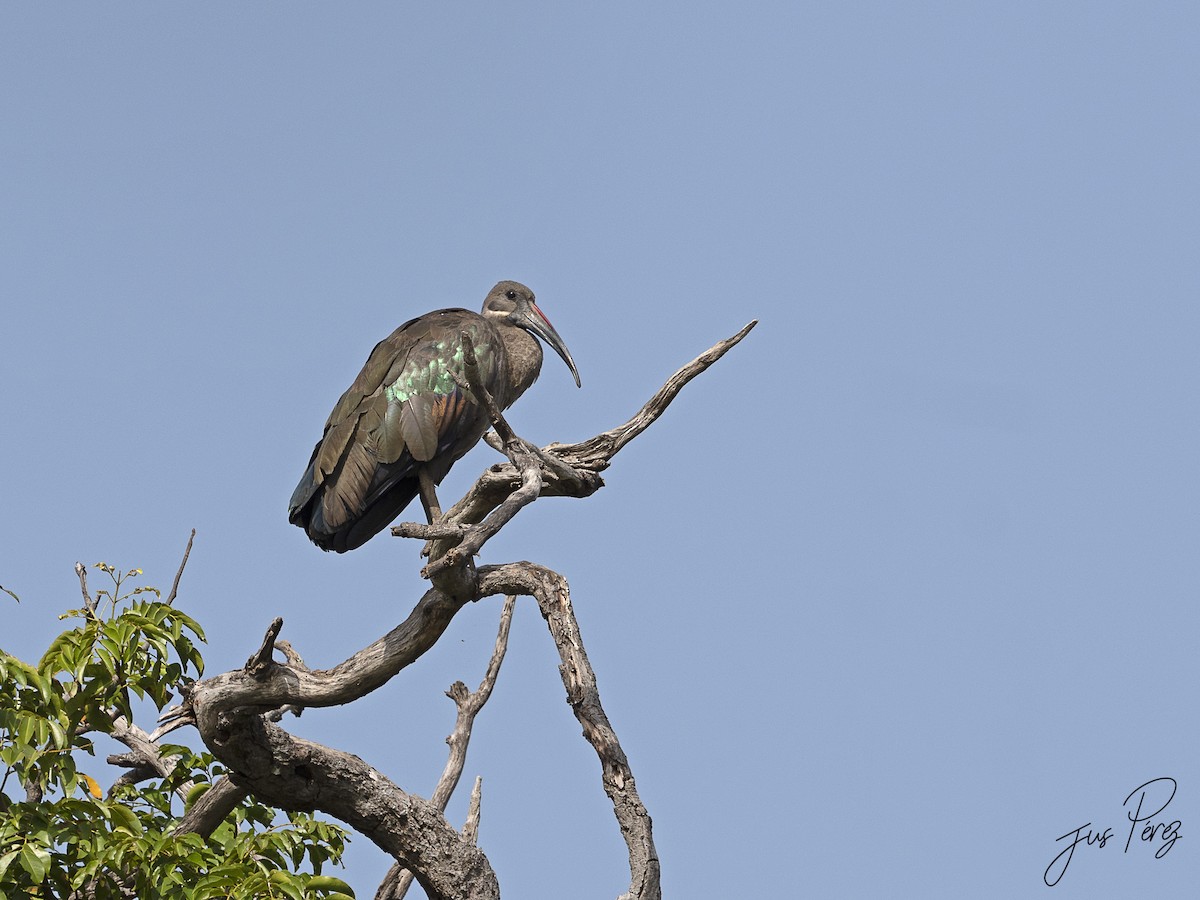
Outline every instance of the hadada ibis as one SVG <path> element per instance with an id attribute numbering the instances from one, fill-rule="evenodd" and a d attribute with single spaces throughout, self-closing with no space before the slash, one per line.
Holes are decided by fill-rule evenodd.
<path id="1" fill-rule="evenodd" d="M 452 372 L 465 382 L 461 333 L 468 333 L 474 346 L 482 382 L 501 409 L 509 408 L 538 377 L 544 355 L 537 338 L 541 338 L 561 356 L 580 386 L 578 371 L 564 342 L 536 304 L 533 291 L 518 282 L 502 281 L 487 294 L 480 315 L 464 309 L 441 309 L 406 322 L 375 347 L 358 377 L 336 404 L 289 504 L 289 517 L 321 549 L 343 552 L 357 548 L 391 523 L 419 493 L 422 474 L 431 484 L 439 484 L 451 467 L 479 441 L 490 425 L 488 414 L 456 382 Z"/>

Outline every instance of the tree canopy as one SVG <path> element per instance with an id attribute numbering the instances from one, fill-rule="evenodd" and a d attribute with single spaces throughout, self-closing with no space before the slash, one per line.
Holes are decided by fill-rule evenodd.
<path id="1" fill-rule="evenodd" d="M 61 615 L 70 624 L 33 664 L 0 649 L 0 882 L 7 896 L 43 896 L 46 887 L 59 897 L 118 898 L 136 896 L 197 900 L 226 897 L 338 898 L 354 895 L 345 881 L 327 874 L 340 861 L 346 830 L 302 811 L 283 814 L 245 794 L 211 830 L 187 815 L 226 770 L 210 753 L 163 741 L 164 733 L 144 730 L 135 723 L 135 712 L 163 708 L 204 670 L 202 626 L 154 588 L 140 583 L 141 569 L 122 571 L 103 561 L 95 566 L 111 583 L 91 596 L 81 568 L 84 604 Z M 126 771 L 104 790 L 95 740 L 105 734 L 126 745 L 128 753 L 107 758 Z"/>

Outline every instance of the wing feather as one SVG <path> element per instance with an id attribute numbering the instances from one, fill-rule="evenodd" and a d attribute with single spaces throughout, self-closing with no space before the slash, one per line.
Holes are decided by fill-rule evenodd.
<path id="1" fill-rule="evenodd" d="M 343 460 L 341 470 L 336 473 L 336 482 L 331 490 L 328 485 L 322 497 L 322 516 L 326 527 L 331 530 L 337 530 L 361 514 L 364 500 L 370 488 L 376 467 L 373 454 L 363 444 L 355 442 L 350 444 Z"/>
<path id="2" fill-rule="evenodd" d="M 452 464 L 477 442 L 486 427 L 486 416 L 455 382 L 454 373 L 461 377 L 461 331 L 471 331 L 485 382 L 494 393 L 505 375 L 495 327 L 476 314 L 463 310 L 443 310 L 406 323 L 375 347 L 351 387 L 341 396 L 327 420 L 325 432 L 290 503 L 290 520 L 303 527 L 320 547 L 341 551 L 358 546 L 393 520 L 416 494 L 416 471 L 422 463 L 439 483 Z"/>
<path id="3" fill-rule="evenodd" d="M 408 451 L 415 460 L 425 462 L 431 460 L 437 453 L 438 433 L 434 425 L 433 408 L 438 396 L 427 393 L 415 393 L 400 404 L 399 426 L 402 439 Z"/>

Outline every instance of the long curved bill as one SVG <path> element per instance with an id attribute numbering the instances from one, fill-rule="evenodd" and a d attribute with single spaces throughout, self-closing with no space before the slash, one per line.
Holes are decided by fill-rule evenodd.
<path id="1" fill-rule="evenodd" d="M 544 340 L 562 359 L 570 370 L 578 387 L 582 387 L 580 377 L 572 357 L 564 342 L 546 316 L 535 303 L 531 302 L 529 306 L 530 313 L 526 313 L 525 319 L 531 331 Z"/>

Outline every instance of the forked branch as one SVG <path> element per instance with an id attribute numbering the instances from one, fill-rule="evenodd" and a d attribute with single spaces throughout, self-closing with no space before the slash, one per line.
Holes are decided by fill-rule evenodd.
<path id="1" fill-rule="evenodd" d="M 467 751 L 475 718 L 491 696 L 505 655 L 517 597 L 509 595 L 506 600 L 502 611 L 497 639 L 487 670 L 478 688 L 471 693 L 462 681 L 456 681 L 446 693 L 454 701 L 457 711 L 454 729 L 446 739 L 450 752 L 445 768 L 431 799 L 434 806 L 444 813 L 465 766 Z M 413 872 L 397 864 L 390 870 L 377 891 L 374 900 L 402 900 L 413 880 Z M 481 779 L 477 778 L 471 797 L 471 812 L 463 832 L 463 837 L 474 844 L 478 829 L 481 792 Z"/>
<path id="2" fill-rule="evenodd" d="M 753 320 L 731 337 L 718 343 L 676 371 L 650 400 L 626 423 L 578 444 L 552 444 L 545 448 L 547 452 L 559 457 L 572 466 L 599 472 L 607 468 L 617 453 L 658 419 L 683 388 L 694 378 L 706 370 L 746 336 L 757 324 L 757 320 Z"/>
<path id="3" fill-rule="evenodd" d="M 495 877 L 483 853 L 446 823 L 438 804 L 409 795 L 356 757 L 295 738 L 267 719 L 272 709 L 346 704 L 376 689 L 431 648 L 466 603 L 496 594 L 534 596 L 558 649 L 567 699 L 601 761 L 603 786 L 610 798 L 629 853 L 631 900 L 658 900 L 661 896 L 658 862 L 649 815 L 640 800 L 630 766 L 600 702 L 597 685 L 571 605 L 567 582 L 561 575 L 529 562 L 474 567 L 473 556 L 524 505 L 546 495 L 586 497 L 604 485 L 600 475 L 619 451 L 657 419 L 685 385 L 737 344 L 757 324 L 753 322 L 682 367 L 627 423 L 578 444 L 552 444 L 538 451 L 513 434 L 492 402 L 491 409 L 509 461 L 486 470 L 464 498 L 432 525 L 401 523 L 392 533 L 442 543 L 423 572 L 434 582 L 403 623 L 372 644 L 329 670 L 308 669 L 290 652 L 286 663 L 273 659 L 281 622 L 273 623 L 262 646 L 244 668 L 195 683 L 181 709 L 170 714 L 178 722 L 194 722 L 211 751 L 230 769 L 233 784 L 282 809 L 321 809 L 355 827 L 413 872 L 430 897 L 488 898 L 498 895 Z M 489 400 L 468 367 L 468 387 L 487 405 Z"/>
<path id="4" fill-rule="evenodd" d="M 630 900 L 657 900 L 661 897 L 660 864 L 653 840 L 651 819 L 639 796 L 629 762 L 601 704 L 596 677 L 586 653 L 578 623 L 571 605 L 569 585 L 557 572 L 526 562 L 480 568 L 480 588 L 485 593 L 519 593 L 533 596 L 550 630 L 562 663 L 559 667 L 568 702 L 601 763 L 603 788 L 610 799 L 628 851 L 631 877 L 630 891 L 624 896 Z"/>
<path id="5" fill-rule="evenodd" d="M 616 454 L 657 420 L 685 386 L 735 346 L 757 325 L 754 319 L 735 334 L 712 347 L 676 371 L 633 417 L 621 425 L 576 444 L 553 443 L 539 450 L 514 435 L 492 402 L 493 421 L 501 422 L 509 438 L 497 440 L 488 434 L 488 443 L 506 452 L 510 462 L 494 465 L 484 472 L 462 499 L 446 512 L 434 527 L 410 521 L 392 527 L 392 535 L 427 540 L 442 538 L 460 541 L 455 557 L 441 564 L 436 553 L 421 574 L 430 578 L 467 555 L 473 555 L 522 507 L 531 501 L 532 485 L 537 484 L 536 496 L 567 496 L 581 498 L 589 496 L 605 484 L 599 474 L 608 468 Z M 487 393 L 480 384 L 476 395 Z"/>

